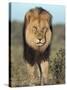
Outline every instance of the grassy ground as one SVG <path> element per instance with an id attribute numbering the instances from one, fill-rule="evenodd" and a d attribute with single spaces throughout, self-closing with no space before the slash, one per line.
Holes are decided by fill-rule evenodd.
<path id="1" fill-rule="evenodd" d="M 23 49 L 22 34 L 22 26 L 23 24 L 19 22 L 15 22 L 17 21 L 11 23 L 11 85 L 14 86 L 27 86 L 29 82 L 30 78 L 28 75 L 26 65 L 24 61 L 23 54 Z M 56 84 L 54 79 L 53 72 L 51 68 L 53 68 L 54 64 L 54 58 L 58 57 L 56 55 L 56 54 L 59 50 L 60 48 L 64 49 L 64 43 L 65 39 L 64 30 L 64 28 L 65 30 L 64 25 L 63 25 L 57 24 L 59 25 L 54 25 L 53 28 L 53 37 L 51 49 L 50 60 L 49 64 L 50 62 L 49 77 L 49 84 Z M 37 84 L 39 84 L 39 80 L 38 75 L 37 75 L 35 80 Z M 64 77 L 63 79 L 60 83 L 60 84 L 63 83 L 64 83 Z M 35 74 L 38 74 L 36 72 L 38 71 L 36 71 Z M 63 72 L 64 74 L 64 69 Z M 37 68 L 36 66 L 35 68 Z"/>

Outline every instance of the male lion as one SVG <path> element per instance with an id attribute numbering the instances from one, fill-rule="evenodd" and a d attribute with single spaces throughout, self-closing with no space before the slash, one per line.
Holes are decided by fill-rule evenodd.
<path id="1" fill-rule="evenodd" d="M 51 14 L 47 11 L 40 7 L 38 8 L 39 7 L 32 9 L 28 12 L 26 13 L 24 23 L 23 32 L 23 36 L 24 52 L 24 57 L 27 62 L 27 66 L 28 66 L 27 68 L 29 72 L 30 78 L 30 82 L 32 85 L 32 81 L 35 77 L 34 72 L 34 65 L 37 64 L 39 68 L 40 72 L 40 81 L 41 85 L 47 84 L 48 80 L 48 64 L 49 60 L 50 48 L 52 36 L 52 24 L 51 20 L 52 18 Z"/>

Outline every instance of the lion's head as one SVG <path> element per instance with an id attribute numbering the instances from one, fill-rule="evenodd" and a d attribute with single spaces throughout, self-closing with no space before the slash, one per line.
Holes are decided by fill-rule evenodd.
<path id="1" fill-rule="evenodd" d="M 50 13 L 45 10 L 41 8 L 36 8 L 34 9 L 33 9 L 28 12 L 27 13 L 25 17 L 25 22 L 24 33 L 24 37 L 25 41 L 29 46 L 30 47 L 34 49 L 35 50 L 39 51 L 40 52 L 44 52 L 51 42 L 52 34 L 51 18 L 52 17 Z"/>

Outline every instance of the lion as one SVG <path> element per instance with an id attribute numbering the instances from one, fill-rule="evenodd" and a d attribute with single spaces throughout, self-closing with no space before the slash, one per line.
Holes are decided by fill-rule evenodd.
<path id="1" fill-rule="evenodd" d="M 53 31 L 52 28 L 52 16 L 48 11 L 43 9 L 44 8 L 39 7 L 35 7 L 37 8 L 34 8 L 28 11 L 25 16 L 23 28 L 23 38 L 24 52 L 23 51 L 25 60 L 27 63 L 27 67 L 30 77 L 30 83 L 32 86 L 32 80 L 33 80 L 35 79 L 34 70 L 35 72 L 34 65 L 37 64 L 40 72 L 40 83 L 41 85 L 48 84 L 48 74 L 49 62 L 50 50 L 52 38 Z"/>

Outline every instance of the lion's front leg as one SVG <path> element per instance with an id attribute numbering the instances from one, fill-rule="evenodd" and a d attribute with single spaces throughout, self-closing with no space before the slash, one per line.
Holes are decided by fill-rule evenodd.
<path id="1" fill-rule="evenodd" d="M 41 80 L 41 85 L 48 84 L 48 61 L 42 61 L 41 64 L 42 75 Z"/>
<path id="2" fill-rule="evenodd" d="M 30 80 L 29 85 L 31 85 L 29 86 L 34 85 L 35 76 L 34 71 L 35 71 L 34 66 L 31 66 L 31 65 L 27 63 L 27 69 L 29 77 L 29 82 Z"/>

